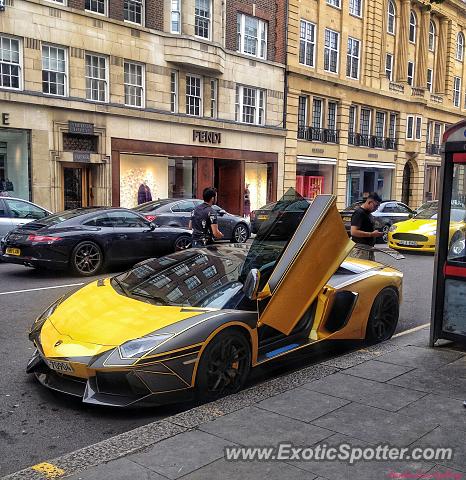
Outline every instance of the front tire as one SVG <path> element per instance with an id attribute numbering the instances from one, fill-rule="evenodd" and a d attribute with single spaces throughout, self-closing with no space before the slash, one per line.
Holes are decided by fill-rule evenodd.
<path id="1" fill-rule="evenodd" d="M 192 243 L 192 239 L 190 236 L 186 235 L 182 235 L 178 237 L 177 237 L 174 243 L 173 248 L 175 252 L 183 250 L 190 248 Z"/>
<path id="2" fill-rule="evenodd" d="M 387 224 L 383 226 L 382 231 L 383 235 L 381 238 L 381 239 L 383 243 L 387 243 L 388 241 L 388 236 L 389 230 L 391 227 L 391 225 L 389 224 Z"/>
<path id="3" fill-rule="evenodd" d="M 76 245 L 72 252 L 70 261 L 73 272 L 81 276 L 92 276 L 97 274 L 101 269 L 103 265 L 103 254 L 101 249 L 94 241 L 83 241 Z"/>
<path id="4" fill-rule="evenodd" d="M 399 300 L 397 292 L 391 288 L 384 288 L 376 297 L 373 303 L 369 316 L 366 329 L 366 340 L 371 343 L 379 343 L 392 337 L 397 327 L 399 315 Z"/>
<path id="5" fill-rule="evenodd" d="M 233 231 L 232 237 L 231 241 L 234 243 L 245 243 L 249 237 L 249 233 L 248 228 L 245 224 L 242 223 L 238 223 L 240 224 L 236 225 Z"/>
<path id="6" fill-rule="evenodd" d="M 199 399 L 208 400 L 214 400 L 230 394 L 238 392 L 244 385 L 249 374 L 251 366 L 251 348 L 249 342 L 243 334 L 235 330 L 228 329 L 223 331 L 214 337 L 205 349 L 199 362 L 196 384 L 196 391 Z"/>

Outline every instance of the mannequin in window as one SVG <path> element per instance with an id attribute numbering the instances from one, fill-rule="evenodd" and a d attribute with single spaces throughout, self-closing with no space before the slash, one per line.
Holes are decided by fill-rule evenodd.
<path id="1" fill-rule="evenodd" d="M 152 197 L 150 188 L 147 183 L 148 183 L 146 178 L 145 178 L 139 187 L 138 192 L 138 205 L 139 205 L 146 202 L 152 201 Z"/>
<path id="2" fill-rule="evenodd" d="M 251 205 L 250 201 L 250 197 L 249 184 L 246 184 L 245 186 L 244 195 L 243 214 L 245 218 L 249 217 L 250 215 L 250 205 Z"/>

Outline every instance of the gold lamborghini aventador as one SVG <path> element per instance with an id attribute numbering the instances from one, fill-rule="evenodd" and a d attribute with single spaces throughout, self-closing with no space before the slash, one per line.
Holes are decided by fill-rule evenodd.
<path id="1" fill-rule="evenodd" d="M 251 246 L 243 244 L 190 249 L 156 259 L 146 260 L 124 273 L 91 283 L 74 293 L 58 299 L 33 324 L 29 337 L 36 348 L 27 368 L 46 387 L 80 397 L 82 402 L 123 407 L 136 404 L 156 405 L 188 399 L 196 395 L 210 400 L 237 391 L 244 385 L 251 368 L 292 352 L 329 339 L 367 339 L 373 343 L 389 339 L 396 329 L 401 297 L 402 273 L 379 263 L 353 259 L 348 256 L 354 245 L 347 235 L 333 195 L 320 195 L 310 204 L 294 192 L 287 192 L 262 225 Z M 289 220 L 297 227 L 293 230 L 285 228 L 282 212 L 285 208 L 299 216 Z"/>

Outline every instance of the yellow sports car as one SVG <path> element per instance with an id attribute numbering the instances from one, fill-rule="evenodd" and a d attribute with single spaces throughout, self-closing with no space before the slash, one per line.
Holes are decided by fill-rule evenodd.
<path id="1" fill-rule="evenodd" d="M 408 220 L 394 224 L 389 230 L 388 239 L 388 247 L 398 250 L 408 250 L 435 253 L 436 241 L 437 219 L 438 209 L 434 207 L 425 209 L 412 218 Z M 460 208 L 452 208 L 451 212 L 450 235 L 450 249 L 459 254 L 464 248 L 464 239 L 466 228 L 466 209 Z"/>
<path id="2" fill-rule="evenodd" d="M 93 282 L 74 293 L 58 299 L 33 324 L 29 337 L 36 348 L 27 368 L 46 387 L 80 397 L 86 403 L 124 407 L 132 405 L 157 405 L 194 398 L 214 399 L 239 390 L 244 384 L 251 368 L 292 352 L 329 339 L 365 339 L 378 343 L 391 337 L 397 325 L 401 295 L 402 273 L 378 263 L 346 258 L 354 245 L 347 235 L 332 195 L 319 195 L 310 205 L 297 195 L 287 194 L 260 229 L 251 246 L 243 244 L 190 249 L 156 259 L 146 260 L 125 273 Z M 299 225 L 284 238 L 281 211 L 290 203 L 296 204 Z"/>

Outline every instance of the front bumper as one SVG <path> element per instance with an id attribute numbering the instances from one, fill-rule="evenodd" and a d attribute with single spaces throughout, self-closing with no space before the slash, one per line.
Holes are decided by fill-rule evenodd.
<path id="1" fill-rule="evenodd" d="M 415 251 L 420 252 L 435 253 L 435 243 L 429 242 L 417 242 L 416 246 L 412 245 L 409 246 L 401 244 L 395 240 L 389 239 L 388 246 L 393 249 L 397 250 L 408 251 Z"/>

